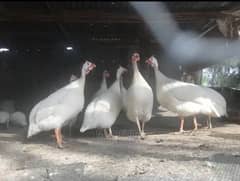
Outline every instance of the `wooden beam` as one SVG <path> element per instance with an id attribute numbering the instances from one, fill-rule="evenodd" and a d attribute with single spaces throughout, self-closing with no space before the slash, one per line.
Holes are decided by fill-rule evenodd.
<path id="1" fill-rule="evenodd" d="M 83 11 L 73 10 L 75 11 L 66 10 L 54 12 L 54 14 L 47 14 L 43 12 L 27 9 L 20 9 L 14 10 L 9 9 L 8 15 L 0 17 L 0 22 L 48 22 L 71 23 L 144 23 L 141 17 L 135 14 L 131 13 L 121 13 L 117 12 L 111 13 L 98 10 L 87 10 Z M 224 15 L 219 12 L 214 12 L 176 12 L 172 14 L 176 21 L 182 22 L 186 22 L 191 21 L 191 22 L 213 18 L 223 17 Z M 156 15 L 152 21 L 156 22 L 164 20 L 164 13 L 161 20 Z"/>

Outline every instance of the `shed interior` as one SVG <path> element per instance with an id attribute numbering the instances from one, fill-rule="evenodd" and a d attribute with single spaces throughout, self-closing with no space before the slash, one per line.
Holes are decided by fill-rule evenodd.
<path id="1" fill-rule="evenodd" d="M 115 73 L 118 66 L 121 65 L 127 67 L 129 63 L 129 57 L 132 50 L 138 50 L 143 61 L 140 63 L 141 71 L 154 88 L 153 72 L 144 63 L 147 58 L 152 54 L 160 57 L 160 70 L 168 76 L 179 80 L 184 70 L 186 72 L 195 72 L 211 65 L 197 61 L 190 64 L 180 65 L 176 60 L 164 58 L 164 52 L 160 43 L 155 39 L 146 23 L 128 2 L 112 1 L 65 1 L 61 2 L 51 1 L 44 1 L 32 2 L 28 1 L 10 2 L 0 2 L 0 47 L 9 49 L 9 52 L 0 52 L 0 85 L 1 83 L 0 96 L 0 100 L 11 99 L 16 101 L 16 108 L 28 114 L 32 107 L 39 101 L 69 82 L 69 78 L 73 74 L 80 76 L 80 68 L 85 60 L 90 60 L 97 64 L 97 68 L 87 77 L 86 88 L 86 104 L 90 101 L 89 99 L 99 86 L 101 81 L 103 69 L 107 69 L 111 75 L 108 84 L 109 86 L 115 79 Z M 238 11 L 240 2 L 224 1 L 210 2 L 192 1 L 180 2 L 176 1 L 164 2 L 164 3 L 182 31 L 192 31 L 207 38 L 223 38 L 227 40 L 231 40 L 238 39 L 238 24 L 239 20 Z M 212 28 L 216 23 L 216 19 L 230 19 L 232 30 L 231 34 L 227 32 L 225 37 L 218 27 Z M 156 24 L 160 21 L 165 21 L 156 17 Z M 74 49 L 66 50 L 70 45 Z M 182 66 L 181 71 L 178 66 Z"/>

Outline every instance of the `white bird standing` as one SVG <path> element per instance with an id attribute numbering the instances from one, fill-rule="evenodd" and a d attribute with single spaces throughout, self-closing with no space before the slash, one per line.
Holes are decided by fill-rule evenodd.
<path id="1" fill-rule="evenodd" d="M 85 112 L 84 117 L 83 123 L 80 130 L 82 133 L 90 129 L 100 128 L 104 129 L 105 138 L 106 137 L 112 137 L 112 132 L 111 128 L 112 126 L 115 122 L 122 108 L 122 100 L 120 90 L 120 78 L 123 72 L 127 71 L 128 70 L 120 66 L 117 71 L 116 76 L 116 81 L 112 84 L 110 88 L 97 97 L 94 98 L 92 102 L 88 105 Z M 109 129 L 109 134 L 108 134 L 106 129 Z"/>
<path id="2" fill-rule="evenodd" d="M 106 70 L 104 70 L 102 76 L 102 80 L 101 85 L 98 91 L 94 94 L 93 98 L 97 97 L 107 90 L 107 80 L 106 79 L 110 77 L 110 73 Z"/>
<path id="3" fill-rule="evenodd" d="M 138 53 L 134 53 L 131 59 L 133 67 L 133 77 L 132 82 L 130 86 L 123 95 L 124 107 L 127 116 L 130 121 L 136 122 L 140 135 L 141 138 L 143 139 L 145 135 L 144 130 L 144 124 L 150 120 L 152 116 L 153 102 L 153 94 L 152 89 L 146 81 L 139 71 L 138 67 L 137 62 L 140 61 L 140 56 Z"/>
<path id="4" fill-rule="evenodd" d="M 180 127 L 180 132 L 183 132 L 184 121 L 184 117 L 189 116 L 194 116 L 195 129 L 197 128 L 196 115 L 201 114 L 208 115 L 208 127 L 211 128 L 211 117 L 219 117 L 227 115 L 226 108 L 226 100 L 217 92 L 209 88 L 193 84 L 175 80 L 167 77 L 159 71 L 157 59 L 152 56 L 145 62 L 152 66 L 154 70 L 156 83 L 156 91 L 158 103 L 172 112 L 177 113 L 181 120 Z"/>
<path id="5" fill-rule="evenodd" d="M 67 122 L 75 117 L 78 113 L 82 111 L 84 104 L 84 91 L 86 75 L 96 67 L 96 65 L 86 60 L 82 67 L 81 73 L 81 77 L 53 93 L 44 99 L 34 106 L 30 113 L 29 119 L 28 138 L 42 131 L 46 131 L 54 129 L 58 146 L 60 148 L 62 148 L 62 139 L 61 128 L 69 123 Z"/>

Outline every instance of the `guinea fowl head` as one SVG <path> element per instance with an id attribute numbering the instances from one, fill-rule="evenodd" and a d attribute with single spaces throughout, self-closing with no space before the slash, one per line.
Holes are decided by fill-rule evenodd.
<path id="1" fill-rule="evenodd" d="M 106 79 L 107 78 L 110 77 L 110 73 L 106 70 L 104 70 L 103 75 Z"/>
<path id="2" fill-rule="evenodd" d="M 147 61 L 145 62 L 153 67 L 158 67 L 158 63 L 157 59 L 153 56 L 150 57 L 150 58 L 146 60 Z"/>
<path id="3" fill-rule="evenodd" d="M 131 61 L 133 62 L 137 62 L 140 61 L 140 54 L 136 52 L 134 52 L 131 57 Z"/>
<path id="4" fill-rule="evenodd" d="M 96 66 L 95 64 L 89 61 L 85 61 L 85 63 L 83 65 L 82 70 L 86 75 L 90 73 Z"/>

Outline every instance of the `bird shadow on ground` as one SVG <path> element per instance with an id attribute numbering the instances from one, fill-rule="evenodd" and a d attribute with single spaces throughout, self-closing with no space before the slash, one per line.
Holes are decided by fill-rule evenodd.
<path id="1" fill-rule="evenodd" d="M 149 158 L 162 159 L 174 161 L 190 161 L 194 160 L 201 161 L 206 161 L 210 159 L 206 156 L 207 157 L 194 156 L 190 156 L 183 151 L 194 153 L 198 153 L 199 151 L 212 152 L 218 152 L 216 155 L 221 151 L 223 151 L 220 144 L 215 144 L 213 145 L 206 140 L 205 147 L 201 146 L 204 141 L 196 137 L 192 137 L 187 135 L 180 135 L 175 138 L 171 139 L 166 139 L 160 135 L 169 134 L 169 131 L 160 130 L 156 130 L 152 132 L 146 128 L 146 133 L 151 137 L 152 135 L 157 136 L 155 140 L 148 139 L 148 135 L 145 140 L 140 140 L 138 134 L 137 130 L 130 130 L 133 134 L 129 134 L 122 136 L 120 134 L 119 138 L 113 139 L 107 139 L 102 136 L 93 136 L 94 134 L 92 132 L 92 136 L 80 135 L 76 135 L 72 138 L 65 136 L 65 148 L 58 151 L 65 153 L 65 152 L 79 154 L 83 153 L 87 153 L 90 155 L 102 157 L 106 156 L 113 159 L 120 160 L 125 158 L 129 158 L 142 157 Z M 50 146 L 51 150 L 53 148 L 57 149 L 55 138 L 51 137 L 54 132 L 43 132 L 28 139 L 25 138 L 26 130 L 23 129 L 19 130 L 14 129 L 10 129 L 2 133 L 0 137 L 1 144 L 6 144 L 6 142 L 19 142 L 24 145 L 33 144 L 37 147 L 41 148 L 41 145 L 45 145 Z M 8 146 L 1 145 L 2 150 L 1 153 L 2 155 L 6 154 L 10 159 L 14 154 L 21 155 L 20 157 L 26 158 L 27 153 L 20 151 L 15 148 L 8 148 Z M 235 161 L 227 161 L 230 159 L 219 159 L 219 157 L 216 157 L 215 162 L 224 163 L 238 163 L 233 159 Z M 30 155 L 29 158 L 32 159 L 42 159 L 35 156 Z M 220 133 L 212 133 L 214 134 L 220 137 L 223 135 Z M 181 137 L 185 136 L 185 140 L 181 142 Z M 8 150 L 11 150 L 11 154 L 8 154 Z M 231 155 L 227 155 L 227 157 L 232 158 Z M 18 162 L 24 161 L 23 159 Z M 152 143 L 148 143 L 149 140 Z M 211 132 L 210 136 L 212 136 Z"/>

